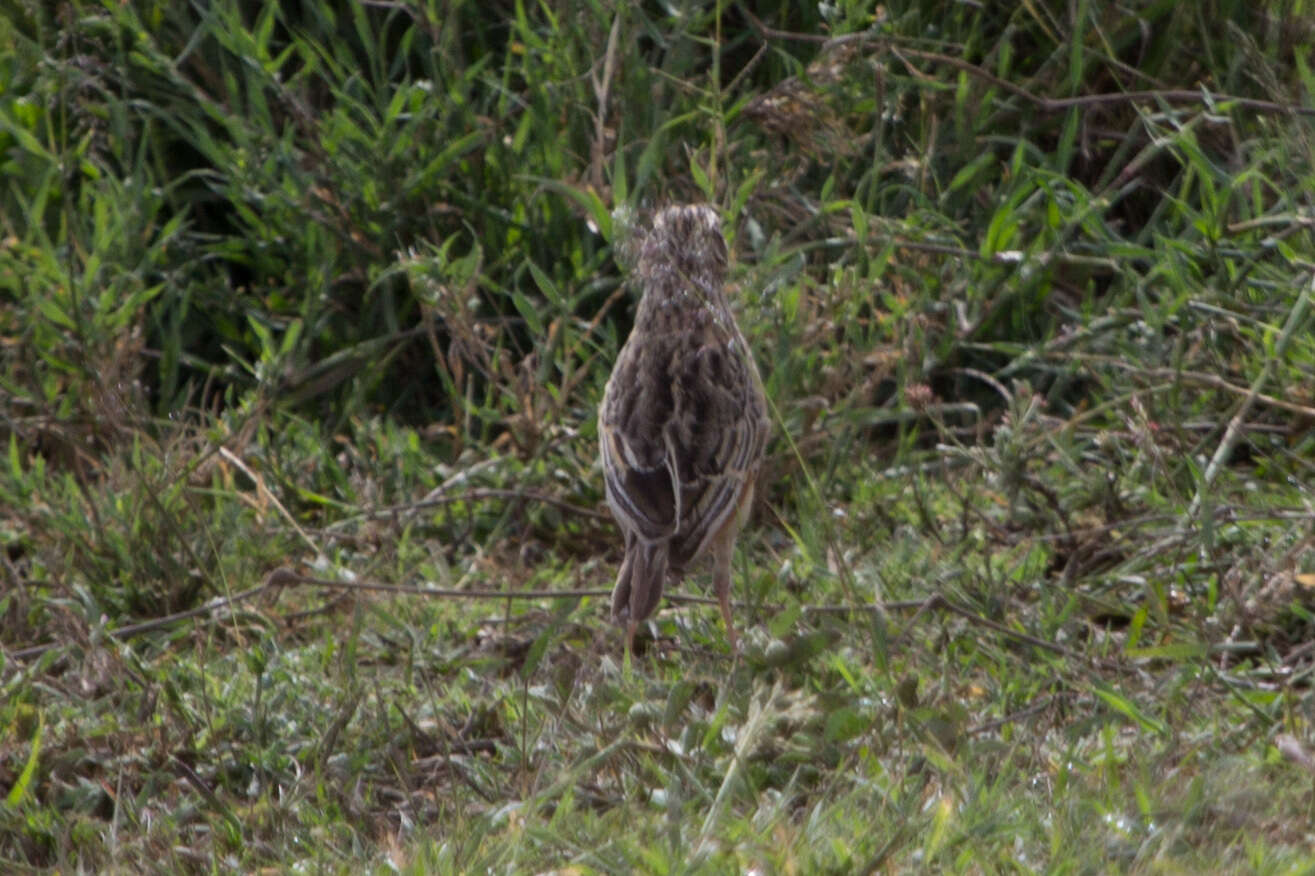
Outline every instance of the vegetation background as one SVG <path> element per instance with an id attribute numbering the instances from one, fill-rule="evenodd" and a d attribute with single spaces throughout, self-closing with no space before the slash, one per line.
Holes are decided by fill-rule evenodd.
<path id="1" fill-rule="evenodd" d="M 2 0 L 0 39 L 0 856 L 6 871 L 803 872 L 1307 872 L 1315 863 L 1313 395 L 1315 9 L 1308 0 L 803 3 L 409 0 L 337 3 Z M 666 603 L 631 660 L 604 615 L 619 543 L 602 501 L 593 411 L 630 319 L 625 253 L 653 206 L 704 199 L 719 206 L 736 258 L 736 300 L 775 405 L 769 472 L 735 567 L 745 653 L 734 659 L 698 585 Z"/>

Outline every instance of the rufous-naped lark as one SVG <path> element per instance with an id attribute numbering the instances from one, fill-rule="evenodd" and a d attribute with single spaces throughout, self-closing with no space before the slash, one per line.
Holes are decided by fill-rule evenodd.
<path id="1" fill-rule="evenodd" d="M 730 606 L 732 556 L 736 537 L 747 519 L 769 431 L 767 404 L 757 367 L 732 312 L 724 290 L 729 258 L 716 211 L 707 205 L 669 207 L 658 212 L 641 246 L 635 277 L 642 292 L 631 335 L 619 353 L 599 411 L 599 432 L 607 500 L 625 538 L 625 552 L 612 596 L 612 619 L 627 627 L 627 647 L 632 649 L 636 627 L 656 610 L 668 578 L 677 582 L 694 561 L 705 555 L 712 557 L 714 585 L 732 650 L 739 648 Z"/>

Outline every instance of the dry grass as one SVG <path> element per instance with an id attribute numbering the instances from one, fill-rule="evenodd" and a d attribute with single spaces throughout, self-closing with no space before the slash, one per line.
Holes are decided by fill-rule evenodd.
<path id="1" fill-rule="evenodd" d="M 998 8 L 947 2 L 690 7 L 683 12 L 581 3 L 498 12 L 472 3 L 249 9 L 223 2 L 204 17 L 178 4 L 15 5 L 0 22 L 0 225 L 0 861 L 24 870 L 372 869 L 423 872 L 1303 871 L 1311 866 L 1312 472 L 1311 209 L 1310 12 L 1303 3 L 1087 4 L 1034 3 Z M 736 304 L 774 404 L 768 481 L 736 560 L 736 617 L 747 647 L 733 660 L 700 577 L 644 627 L 633 660 L 603 616 L 621 545 L 602 503 L 593 411 L 630 319 L 629 240 L 654 205 L 695 199 L 718 204 L 735 253 Z"/>

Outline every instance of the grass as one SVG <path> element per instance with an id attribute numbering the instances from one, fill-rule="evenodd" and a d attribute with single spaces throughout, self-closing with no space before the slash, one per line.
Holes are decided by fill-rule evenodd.
<path id="1" fill-rule="evenodd" d="M 1308 872 L 1312 850 L 1312 458 L 1312 53 L 1315 13 L 1306 2 L 968 4 L 955 2 L 658 5 L 429 3 L 260 5 L 9 3 L 0 16 L 0 840 L 6 871 L 276 870 L 446 872 Z M 593 413 L 634 302 L 624 279 L 648 209 L 694 199 L 718 205 L 735 254 L 736 302 L 771 396 L 775 429 L 760 504 L 735 560 L 735 593 L 745 652 L 733 658 L 701 578 L 666 602 L 630 657 L 605 617 L 620 541 L 602 502 Z"/>

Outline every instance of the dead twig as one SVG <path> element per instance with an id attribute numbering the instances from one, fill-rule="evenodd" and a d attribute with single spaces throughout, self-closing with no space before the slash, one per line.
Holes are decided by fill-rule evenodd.
<path id="1" fill-rule="evenodd" d="M 300 574 L 285 568 L 281 570 L 291 581 L 304 585 L 324 588 L 458 599 L 519 600 L 598 597 L 610 595 L 611 590 L 595 589 L 489 591 L 429 587 L 414 585 L 392 585 L 361 581 L 339 581 L 317 578 Z"/>
<path id="2" fill-rule="evenodd" d="M 361 591 L 455 599 L 524 600 L 599 597 L 610 596 L 610 589 L 488 591 L 439 588 L 410 585 L 392 585 L 361 581 L 338 581 L 303 575 L 284 566 L 270 572 L 262 584 L 229 597 L 213 600 L 202 606 L 106 631 L 105 635 L 116 640 L 122 640 L 163 628 L 180 621 L 202 617 L 275 588 L 291 585 L 299 585 L 349 591 Z M 5 660 L 28 660 L 39 657 L 56 648 L 63 647 L 63 643 L 50 643 L 4 652 Z M 306 616 L 303 611 L 294 617 Z"/>
<path id="3" fill-rule="evenodd" d="M 1046 358 L 1110 366 L 1152 380 L 1182 381 L 1228 392 L 1241 396 L 1248 400 L 1247 409 L 1254 403 L 1310 417 L 1315 417 L 1315 407 L 1286 400 L 1258 391 L 1259 386 L 1248 388 L 1231 383 L 1218 375 L 1189 370 L 1168 368 L 1145 368 L 1118 357 L 1057 351 L 1049 351 L 1041 354 Z"/>
<path id="4" fill-rule="evenodd" d="M 1054 642 L 1049 641 L 1027 634 L 981 616 L 978 612 L 957 604 L 938 593 L 927 599 L 919 609 L 920 614 L 925 611 L 942 610 L 962 617 L 976 625 L 981 626 L 1034 647 L 1054 653 L 1077 662 L 1090 662 L 1103 669 L 1116 672 L 1127 673 L 1136 672 L 1134 667 L 1115 661 L 1102 658 L 1090 658 L 1081 653 Z"/>
<path id="5" fill-rule="evenodd" d="M 1230 457 L 1244 430 L 1245 418 L 1261 394 L 1260 389 L 1270 378 L 1275 368 L 1275 363 L 1285 358 L 1287 348 L 1296 330 L 1304 326 L 1312 292 L 1315 292 L 1315 275 L 1304 289 L 1290 312 L 1281 332 L 1274 345 L 1273 355 L 1266 358 L 1261 371 L 1252 382 L 1236 412 L 1229 422 L 1224 436 L 1203 473 L 1198 489 L 1184 517 L 1185 522 L 1198 516 L 1220 470 Z"/>
<path id="6" fill-rule="evenodd" d="M 1050 98 L 1034 94 L 1023 87 L 1003 79 L 972 63 L 950 55 L 895 45 L 893 40 L 866 32 L 830 37 L 779 30 L 769 27 L 741 3 L 739 8 L 764 40 L 787 40 L 825 44 L 853 42 L 886 47 L 907 66 L 916 77 L 924 75 L 909 63 L 908 57 L 944 64 L 1029 102 L 1043 113 L 1056 113 L 1072 108 L 1149 101 L 1162 101 L 1166 103 L 1199 103 L 1213 106 L 1222 103 L 1229 103 L 1258 112 L 1315 116 L 1315 108 L 1224 94 L 1212 94 L 1204 90 L 1176 89 L 1157 89 L 1087 95 L 1065 98 Z"/>
<path id="7" fill-rule="evenodd" d="M 604 166 L 607 138 L 607 117 L 611 99 L 611 92 L 616 66 L 616 54 L 622 14 L 625 7 L 618 6 L 614 14 L 602 63 L 602 77 L 597 76 L 596 67 L 589 72 L 597 103 L 597 110 L 594 115 L 595 127 L 594 140 L 591 146 L 591 179 L 595 192 L 602 192 L 605 188 Z"/>
<path id="8" fill-rule="evenodd" d="M 122 640 L 163 628 L 179 621 L 205 616 L 249 599 L 273 588 L 289 583 L 288 576 L 295 574 L 285 569 L 276 569 L 268 575 L 262 584 L 228 597 L 217 598 L 195 608 L 174 613 L 150 620 L 105 631 L 105 635 L 112 639 Z M 6 660 L 29 660 L 37 658 L 54 649 L 61 647 L 66 643 L 49 643 L 3 652 Z"/>
<path id="9" fill-rule="evenodd" d="M 609 515 L 547 494 L 534 491 L 499 488 L 474 488 L 458 493 L 445 493 L 440 487 L 421 500 L 378 508 L 338 520 L 322 531 L 333 532 L 363 521 L 399 517 L 410 517 L 424 510 L 456 503 L 500 499 L 513 500 L 521 503 L 528 501 L 539 502 L 587 519 L 603 521 L 610 519 Z"/>
<path id="10" fill-rule="evenodd" d="M 974 736 L 993 731 L 1003 726 L 1030 718 L 1045 711 L 1063 699 L 1071 699 L 1080 695 L 1076 692 L 1061 692 L 1044 696 L 1028 707 L 992 720 L 984 722 L 966 731 L 966 735 Z"/>

